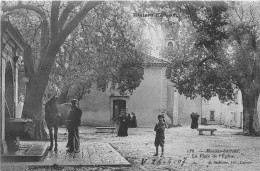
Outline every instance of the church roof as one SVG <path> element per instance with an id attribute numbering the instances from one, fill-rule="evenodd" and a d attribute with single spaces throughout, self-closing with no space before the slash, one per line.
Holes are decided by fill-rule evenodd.
<path id="1" fill-rule="evenodd" d="M 152 67 L 165 67 L 167 66 L 169 62 L 167 60 L 160 58 L 155 57 L 150 55 L 145 54 L 143 55 L 144 61 L 144 66 L 150 67 L 154 66 Z"/>

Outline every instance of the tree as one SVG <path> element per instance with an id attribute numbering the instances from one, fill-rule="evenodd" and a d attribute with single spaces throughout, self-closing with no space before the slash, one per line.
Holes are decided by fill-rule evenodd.
<path id="1" fill-rule="evenodd" d="M 113 85 L 108 87 L 112 90 L 111 91 L 115 90 L 122 94 L 131 93 L 140 83 L 143 78 L 143 60 L 138 50 L 142 50 L 144 48 L 134 48 L 134 42 L 141 36 L 136 33 L 136 27 L 133 26 L 132 20 L 133 16 L 129 13 L 125 11 L 124 7 L 125 3 L 119 2 L 111 2 L 97 7 L 90 17 L 81 21 L 79 26 L 70 36 L 63 45 L 57 56 L 56 63 L 53 68 L 50 81 L 49 88 L 52 89 L 57 87 L 62 91 L 59 99 L 59 103 L 64 103 L 68 101 L 72 98 L 76 98 L 81 99 L 83 95 L 87 92 L 93 83 L 97 83 L 98 89 L 105 91 L 110 83 Z"/>
<path id="2" fill-rule="evenodd" d="M 25 102 L 23 112 L 23 117 L 32 118 L 35 122 L 30 131 L 31 138 L 40 139 L 47 135 L 43 129 L 42 101 L 49 99 L 57 90 L 61 90 L 61 94 L 59 100 L 60 103 L 65 102 L 71 98 L 76 98 L 80 100 L 84 94 L 88 91 L 93 82 L 97 82 L 98 88 L 104 91 L 112 82 L 111 90 L 116 90 L 121 94 L 131 93 L 140 83 L 143 78 L 143 60 L 140 53 L 134 46 L 134 41 L 140 37 L 140 33 L 134 31 L 133 21 L 130 20 L 132 14 L 126 12 L 127 3 L 123 2 L 108 2 L 104 3 L 98 2 L 23 2 L 9 2 L 4 4 L 2 9 L 9 18 L 12 23 L 18 27 L 28 44 L 26 48 L 24 61 L 25 75 L 30 78 L 26 86 L 26 91 Z"/>
<path id="3" fill-rule="evenodd" d="M 260 135 L 260 125 L 257 110 L 257 102 L 259 98 L 260 91 L 260 59 L 259 52 L 260 44 L 259 40 L 260 36 L 259 34 L 260 22 L 259 13 L 257 9 L 260 7 L 260 4 L 255 2 L 249 3 L 245 3 L 242 2 L 238 3 L 231 3 L 230 28 L 230 38 L 234 49 L 234 54 L 238 57 L 237 62 L 237 70 L 238 72 L 236 77 L 237 84 L 242 93 L 243 103 L 243 128 L 244 132 L 248 131 L 250 135 Z"/>
<path id="4" fill-rule="evenodd" d="M 244 114 L 243 123 L 243 131 L 252 135 L 259 135 L 260 132 L 258 120 L 258 116 L 256 112 L 256 103 L 259 96 L 259 90 L 260 86 L 259 81 L 260 70 L 259 59 L 259 35 L 257 35 L 257 28 L 256 24 L 260 22 L 255 20 L 256 16 L 252 7 L 248 14 L 250 14 L 252 20 L 246 21 L 243 19 L 237 20 L 238 16 L 234 17 L 234 14 L 238 15 L 237 6 L 233 4 L 233 6 L 223 3 L 214 4 L 208 3 L 201 4 L 193 3 L 185 3 L 181 5 L 181 11 L 188 16 L 189 21 L 181 21 L 187 26 L 183 29 L 183 24 L 179 31 L 183 33 L 178 35 L 175 49 L 164 49 L 163 55 L 170 57 L 171 62 L 171 66 L 167 68 L 166 76 L 174 83 L 180 94 L 183 94 L 188 97 L 194 98 L 199 94 L 203 97 L 208 100 L 213 96 L 217 95 L 221 101 L 231 101 L 239 89 L 242 93 Z M 240 12 L 245 16 L 245 10 L 241 5 L 240 8 L 244 10 Z M 193 29 L 187 29 L 192 26 Z M 188 36 L 184 37 L 183 34 Z"/>
<path id="5" fill-rule="evenodd" d="M 7 3 L 3 3 L 2 8 L 4 15 L 9 15 L 11 21 L 11 17 L 16 11 L 24 13 L 23 15 L 38 21 L 38 27 L 41 29 L 36 32 L 38 39 L 38 44 L 39 49 L 38 53 L 34 52 L 32 46 L 29 42 L 25 48 L 24 57 L 25 74 L 29 78 L 29 82 L 26 85 L 26 93 L 23 111 L 23 117 L 32 119 L 36 122 L 30 127 L 30 137 L 36 139 L 41 139 L 43 135 L 42 100 L 43 95 L 48 82 L 49 76 L 56 58 L 55 58 L 65 40 L 78 25 L 82 19 L 84 19 L 92 9 L 102 3 L 101 1 L 75 2 L 77 1 L 67 2 L 53 1 L 50 3 L 45 2 L 41 4 L 36 2 L 20 2 L 17 3 L 13 2 Z M 34 59 L 38 59 L 38 64 L 33 63 Z"/>

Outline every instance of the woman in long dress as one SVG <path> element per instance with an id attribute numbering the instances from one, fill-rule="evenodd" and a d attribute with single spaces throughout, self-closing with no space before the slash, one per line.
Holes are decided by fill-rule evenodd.
<path id="1" fill-rule="evenodd" d="M 137 126 L 137 120 L 135 115 L 136 114 L 132 112 L 131 125 L 132 128 L 136 128 Z"/>
<path id="2" fill-rule="evenodd" d="M 128 124 L 126 118 L 126 117 L 121 115 L 119 119 L 119 123 L 118 136 L 128 136 Z"/>
<path id="3" fill-rule="evenodd" d="M 197 129 L 198 127 L 198 121 L 199 115 L 197 113 L 193 113 L 193 112 L 190 114 L 191 120 L 192 118 L 191 129 Z"/>

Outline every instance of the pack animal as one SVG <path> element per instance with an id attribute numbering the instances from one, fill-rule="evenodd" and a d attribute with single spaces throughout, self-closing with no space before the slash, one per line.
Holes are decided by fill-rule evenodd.
<path id="1" fill-rule="evenodd" d="M 54 132 L 55 146 L 54 151 L 57 151 L 58 149 L 57 140 L 57 136 L 59 124 L 61 116 L 61 114 L 58 109 L 57 101 L 57 97 L 56 99 L 54 95 L 45 105 L 45 118 L 47 125 L 48 131 L 49 129 L 50 143 L 49 150 L 52 150 L 53 146 L 53 129 L 54 127 Z"/>
<path id="2" fill-rule="evenodd" d="M 59 124 L 60 126 L 65 125 L 65 121 L 66 121 L 71 109 L 71 103 L 64 103 L 62 104 L 58 104 L 57 107 L 59 111 L 61 114 L 60 122 Z"/>

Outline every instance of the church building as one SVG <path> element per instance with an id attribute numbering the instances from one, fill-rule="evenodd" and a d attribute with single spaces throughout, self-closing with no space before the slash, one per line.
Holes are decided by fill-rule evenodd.
<path id="1" fill-rule="evenodd" d="M 144 70 L 144 78 L 139 86 L 134 90 L 132 95 L 121 96 L 113 92 L 112 94 L 108 89 L 104 92 L 98 90 L 94 84 L 92 87 L 89 94 L 86 94 L 80 102 L 80 106 L 83 112 L 82 119 L 82 123 L 91 126 L 111 126 L 115 125 L 114 120 L 122 112 L 130 113 L 132 112 L 136 114 L 138 127 L 153 127 L 157 121 L 157 116 L 165 112 L 167 123 L 175 126 L 179 124 L 182 125 L 190 124 L 191 122 L 190 113 L 195 112 L 199 114 L 200 120 L 207 121 L 207 124 L 224 124 L 231 126 L 242 127 L 242 101 L 240 93 L 235 102 L 229 105 L 220 102 L 217 97 L 213 97 L 210 101 L 206 101 L 198 97 L 192 100 L 184 96 L 179 94 L 177 90 L 173 87 L 173 83 L 166 79 L 165 74 L 167 65 L 167 61 L 148 55 L 144 57 L 145 61 Z"/>

